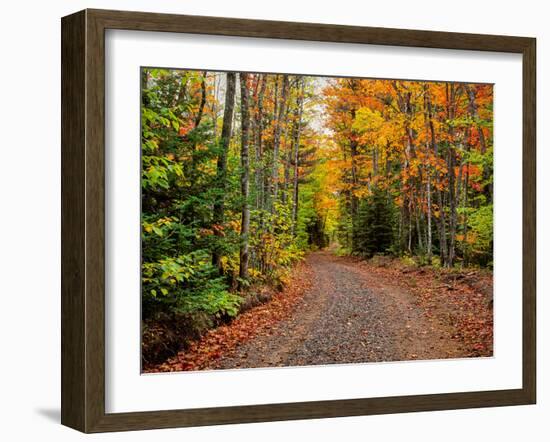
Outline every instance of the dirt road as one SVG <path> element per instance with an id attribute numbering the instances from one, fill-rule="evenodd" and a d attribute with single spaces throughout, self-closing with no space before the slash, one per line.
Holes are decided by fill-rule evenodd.
<path id="1" fill-rule="evenodd" d="M 254 338 L 239 345 L 228 354 L 223 355 L 209 367 L 222 369 L 256 367 L 310 365 L 422 359 L 439 359 L 467 356 L 460 342 L 454 338 L 453 331 L 434 319 L 427 316 L 411 294 L 396 285 L 383 283 L 373 274 L 353 260 L 335 256 L 327 252 L 317 252 L 309 255 L 307 263 L 312 270 L 313 280 L 311 287 L 297 304 L 289 317 L 258 333 Z"/>

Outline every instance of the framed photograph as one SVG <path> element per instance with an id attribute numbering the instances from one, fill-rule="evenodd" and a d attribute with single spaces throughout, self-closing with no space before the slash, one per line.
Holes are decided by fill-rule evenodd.
<path id="1" fill-rule="evenodd" d="M 536 274 L 535 39 L 531 38 L 85 9 L 62 19 L 62 423 L 84 433 L 529 404 L 536 401 L 535 291 Z"/>

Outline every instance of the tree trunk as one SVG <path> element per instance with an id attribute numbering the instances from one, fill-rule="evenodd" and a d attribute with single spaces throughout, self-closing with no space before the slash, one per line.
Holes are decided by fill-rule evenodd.
<path id="1" fill-rule="evenodd" d="M 263 204 L 264 208 L 272 213 L 272 196 L 273 192 L 272 175 L 271 167 L 266 160 L 268 156 L 266 155 L 266 159 L 264 159 L 263 182 L 263 193 L 264 197 Z M 273 105 L 273 112 L 269 116 L 269 122 L 276 122 L 277 120 L 279 101 L 279 75 L 275 75 L 274 78 Z M 271 142 L 271 161 L 273 158 L 273 146 L 275 137 L 274 133 Z"/>
<path id="2" fill-rule="evenodd" d="M 352 229 L 352 236 L 353 250 L 356 250 L 358 238 L 357 235 L 359 234 L 358 230 L 357 221 L 358 208 L 359 204 L 358 199 L 355 193 L 357 186 L 357 167 L 356 163 L 357 149 L 357 142 L 354 137 L 350 141 L 351 172 L 351 176 L 352 184 L 350 192 L 351 213 Z M 355 118 L 355 110 L 352 111 L 353 119 Z"/>
<path id="3" fill-rule="evenodd" d="M 263 205 L 264 200 L 263 191 L 263 132 L 263 102 L 267 80 L 264 74 L 258 74 L 260 84 L 257 100 L 257 108 L 255 118 L 256 139 L 255 160 L 256 165 L 255 176 L 256 198 L 256 209 L 265 208 Z"/>
<path id="4" fill-rule="evenodd" d="M 249 97 L 248 87 L 247 82 L 248 78 L 248 74 L 240 73 L 240 80 L 241 102 L 241 163 L 242 170 L 241 175 L 241 195 L 242 199 L 241 224 L 241 230 L 240 234 L 241 238 L 239 276 L 242 280 L 246 280 L 248 276 L 248 262 L 249 258 L 248 249 L 249 249 L 248 240 L 250 220 L 249 195 Z"/>
<path id="5" fill-rule="evenodd" d="M 201 86 L 201 99 L 198 111 L 196 116 L 194 120 L 194 127 L 197 128 L 201 122 L 206 102 L 206 81 L 207 71 L 204 71 L 202 75 Z M 196 178 L 196 142 L 195 139 L 192 143 L 192 155 L 191 159 L 192 165 L 191 179 L 194 181 Z"/>
<path id="6" fill-rule="evenodd" d="M 284 142 L 282 146 L 282 152 L 281 156 L 285 158 L 282 160 L 284 168 L 283 181 L 281 189 L 281 203 L 286 207 L 288 200 L 288 190 L 290 177 L 290 173 L 292 154 L 292 141 L 290 142 L 291 146 L 289 149 L 288 137 L 288 133 L 290 122 L 288 116 L 290 110 L 287 106 L 285 117 L 285 125 L 283 138 Z"/>
<path id="7" fill-rule="evenodd" d="M 463 222 L 463 234 L 464 254 L 463 258 L 464 266 L 466 266 L 469 264 L 468 243 L 468 211 L 464 209 Z M 465 173 L 463 189 L 464 193 L 463 202 L 463 208 L 467 210 L 468 202 L 468 196 L 469 174 L 469 169 L 467 168 Z"/>
<path id="8" fill-rule="evenodd" d="M 278 198 L 278 190 L 279 184 L 278 180 L 279 158 L 279 154 L 281 134 L 281 130 L 286 109 L 286 103 L 288 91 L 289 80 L 288 75 L 283 75 L 282 84 L 282 89 L 276 122 L 274 130 L 273 151 L 273 158 L 271 182 L 272 188 L 272 198 L 270 206 L 272 214 L 274 212 L 274 208 Z"/>
<path id="9" fill-rule="evenodd" d="M 432 217 L 431 210 L 431 178 L 428 170 L 427 182 L 426 186 L 427 194 L 427 256 L 428 264 L 431 265 L 432 261 L 432 225 L 431 221 Z"/>
<path id="10" fill-rule="evenodd" d="M 229 71 L 226 75 L 226 89 L 224 113 L 221 136 L 219 143 L 219 147 L 220 151 L 217 160 L 217 182 L 219 193 L 213 207 L 213 222 L 216 226 L 215 233 L 220 238 L 220 229 L 224 221 L 224 196 L 226 191 L 227 173 L 227 159 L 232 127 L 235 96 L 236 80 L 236 74 Z M 212 262 L 219 270 L 222 274 L 220 247 L 216 245 L 213 252 Z"/>
<path id="11" fill-rule="evenodd" d="M 432 191 L 431 187 L 432 166 L 428 163 L 425 169 L 426 171 L 426 196 L 427 212 L 426 243 L 427 261 L 430 266 L 432 262 Z M 430 122 L 428 110 L 428 87 L 425 83 L 423 87 L 424 97 L 424 118 L 426 137 L 427 137 L 425 143 L 426 152 L 429 156 L 430 148 L 429 134 L 430 132 Z"/>
<path id="12" fill-rule="evenodd" d="M 482 128 L 478 121 L 477 106 L 475 100 L 475 92 L 473 88 L 468 85 L 464 85 L 469 101 L 469 113 L 475 125 L 478 132 L 480 144 L 480 150 L 483 155 L 486 151 L 486 144 Z M 464 254 L 464 264 L 466 267 L 469 263 L 468 244 L 468 213 L 466 210 L 464 213 L 463 229 Z M 469 170 L 467 167 L 464 180 L 464 192 L 463 207 L 467 209 L 468 202 Z M 489 184 L 487 189 L 483 189 L 487 199 L 487 203 L 492 202 L 492 191 Z M 490 173 L 485 167 L 483 170 L 483 175 L 484 181 L 488 181 Z M 467 143 L 467 152 L 469 153 L 471 149 L 471 144 L 468 138 Z M 468 131 L 469 135 L 471 135 L 471 127 Z"/>
<path id="13" fill-rule="evenodd" d="M 457 191 L 455 183 L 456 149 L 455 142 L 455 135 L 454 126 L 450 123 L 448 126 L 448 131 L 451 142 L 448 153 L 449 206 L 450 210 L 449 231 L 449 245 L 446 267 L 453 267 L 455 256 L 456 227 L 457 225 Z M 452 121 L 455 117 L 455 100 L 456 92 L 454 83 L 446 83 L 447 110 L 448 121 Z M 460 186 L 460 179 L 457 184 Z"/>
<path id="14" fill-rule="evenodd" d="M 213 128 L 213 140 L 217 139 L 218 114 L 218 110 L 219 86 L 221 74 L 214 73 L 214 93 L 213 91 L 214 98 L 212 101 Z"/>
<path id="15" fill-rule="evenodd" d="M 145 107 L 149 105 L 149 100 L 146 94 L 144 94 L 145 90 L 148 89 L 148 72 L 146 68 L 142 68 L 141 71 L 141 97 L 142 105 Z"/>
<path id="16" fill-rule="evenodd" d="M 298 177 L 299 173 L 299 150 L 301 131 L 303 110 L 304 98 L 304 93 L 305 83 L 303 77 L 300 77 L 301 86 L 298 98 L 300 99 L 297 107 L 298 111 L 296 133 L 295 132 L 293 155 L 294 166 L 293 185 L 293 194 L 292 217 L 292 236 L 295 237 L 297 229 L 298 211 L 299 183 Z"/>
<path id="17" fill-rule="evenodd" d="M 436 197 L 439 213 L 439 217 L 436 217 L 436 223 L 439 236 L 439 243 L 441 264 L 444 264 L 447 260 L 447 246 L 446 223 L 446 218 L 444 210 L 444 203 L 442 193 L 440 187 L 440 182 L 441 178 L 438 172 L 435 174 L 436 181 L 435 185 Z M 435 159 L 439 159 L 438 152 L 438 148 L 433 121 L 433 114 L 431 100 L 427 88 L 425 89 L 426 96 L 426 114 L 430 135 L 430 141 Z"/>
<path id="18" fill-rule="evenodd" d="M 172 104 L 174 107 L 182 105 L 185 101 L 187 93 L 188 78 L 186 77 L 185 81 L 181 83 L 177 95 L 175 95 L 175 100 Z"/>
<path id="19" fill-rule="evenodd" d="M 410 171 L 411 160 L 416 158 L 416 154 L 414 144 L 414 133 L 411 124 L 413 118 L 414 110 L 411 102 L 412 94 L 408 87 L 396 81 L 392 81 L 392 86 L 397 95 L 397 103 L 399 110 L 405 117 L 405 122 L 404 126 L 406 143 L 405 144 L 405 152 L 402 170 Z M 403 202 L 403 212 L 407 211 L 407 217 L 408 225 L 406 250 L 412 254 L 412 217 L 417 217 L 416 207 L 417 203 L 413 194 L 410 173 L 409 176 L 407 186 L 411 191 L 408 197 L 408 203 L 405 207 L 405 198 Z M 419 223 L 416 219 L 417 229 L 419 231 Z"/>
<path id="20" fill-rule="evenodd" d="M 416 220 L 416 229 L 418 238 L 417 239 L 420 252 L 423 253 L 424 249 L 423 238 L 422 240 L 421 221 L 421 209 L 417 203 L 415 201 L 415 208 L 414 212 Z M 421 194 L 420 189 L 418 189 L 419 193 L 418 197 L 420 200 Z"/>
<path id="21" fill-rule="evenodd" d="M 350 201 L 351 205 L 350 209 L 352 229 L 352 249 L 355 251 L 357 247 L 358 237 L 357 215 L 358 215 L 359 202 L 355 192 L 357 189 L 358 180 L 357 175 L 357 152 L 358 144 L 356 135 L 357 135 L 353 128 L 353 124 L 356 117 L 357 108 L 353 107 L 350 110 L 351 119 L 350 136 L 350 149 L 351 171 L 351 181 L 352 183 L 350 193 Z M 350 88 L 355 94 L 359 82 L 355 79 L 350 79 Z"/>
<path id="22" fill-rule="evenodd" d="M 207 71 L 204 71 L 202 75 L 201 86 L 201 100 L 199 105 L 199 109 L 196 117 L 194 123 L 195 129 L 200 123 L 203 115 L 204 109 L 206 102 L 206 83 Z"/>

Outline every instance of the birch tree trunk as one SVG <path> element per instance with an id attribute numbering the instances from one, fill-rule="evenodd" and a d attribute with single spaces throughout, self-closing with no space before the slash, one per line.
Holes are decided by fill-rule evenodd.
<path id="1" fill-rule="evenodd" d="M 239 276 L 242 280 L 246 280 L 248 276 L 249 246 L 248 240 L 250 220 L 249 195 L 249 126 L 250 119 L 249 112 L 249 95 L 247 82 L 248 78 L 248 74 L 240 73 L 240 80 L 241 102 L 241 192 L 242 201 L 241 222 L 241 229 L 240 234 L 241 238 L 239 272 Z"/>
<path id="2" fill-rule="evenodd" d="M 432 191 L 431 187 L 432 165 L 428 164 L 426 167 L 426 191 L 427 217 L 426 221 L 427 225 L 426 232 L 426 243 L 427 261 L 430 266 L 432 262 Z M 424 120 L 425 130 L 427 137 L 430 132 L 430 123 L 428 111 L 428 87 L 425 83 L 423 87 L 424 98 L 423 102 L 424 108 Z M 427 138 L 425 142 L 426 153 L 430 153 L 430 145 L 429 138 Z"/>

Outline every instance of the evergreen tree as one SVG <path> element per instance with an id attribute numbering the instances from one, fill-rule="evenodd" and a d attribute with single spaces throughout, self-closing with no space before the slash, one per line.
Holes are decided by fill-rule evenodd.
<path id="1" fill-rule="evenodd" d="M 373 187 L 371 195 L 360 201 L 356 222 L 357 230 L 354 246 L 354 252 L 363 255 L 370 257 L 378 253 L 387 253 L 392 245 L 394 238 L 394 208 L 390 198 L 385 191 L 377 187 Z"/>

